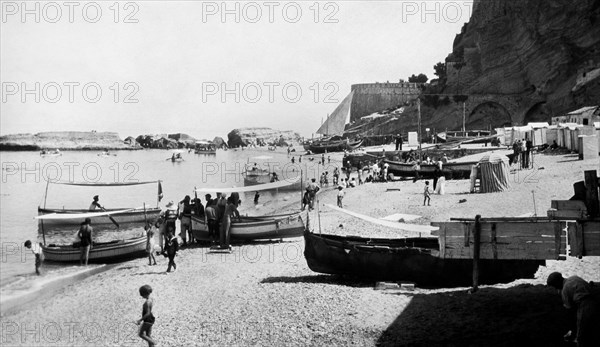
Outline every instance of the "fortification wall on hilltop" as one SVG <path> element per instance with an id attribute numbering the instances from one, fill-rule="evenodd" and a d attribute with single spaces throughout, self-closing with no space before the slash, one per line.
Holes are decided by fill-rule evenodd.
<path id="1" fill-rule="evenodd" d="M 355 84 L 351 86 L 351 90 L 355 92 L 352 100 L 350 122 L 355 121 L 364 116 L 389 108 L 396 107 L 417 98 L 421 90 L 419 83 L 381 83 Z"/>

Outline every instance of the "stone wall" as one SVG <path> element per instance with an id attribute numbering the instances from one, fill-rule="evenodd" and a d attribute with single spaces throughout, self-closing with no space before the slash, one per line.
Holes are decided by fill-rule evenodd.
<path id="1" fill-rule="evenodd" d="M 372 83 L 368 84 L 355 84 L 351 86 L 351 90 L 355 92 L 352 100 L 350 120 L 352 122 L 359 120 L 360 118 L 385 109 L 399 107 L 412 100 L 416 99 L 420 92 L 420 84 L 414 83 Z"/>

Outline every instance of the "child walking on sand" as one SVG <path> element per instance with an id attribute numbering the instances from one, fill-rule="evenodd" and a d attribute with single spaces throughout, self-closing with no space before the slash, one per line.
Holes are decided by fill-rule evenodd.
<path id="1" fill-rule="evenodd" d="M 430 206 L 430 196 L 431 194 L 429 185 L 429 181 L 427 181 L 425 182 L 424 195 L 424 200 L 423 207 L 427 201 L 427 206 Z"/>
<path id="2" fill-rule="evenodd" d="M 143 305 L 142 318 L 136 321 L 139 326 L 141 324 L 139 331 L 139 337 L 148 342 L 149 347 L 155 346 L 156 342 L 151 338 L 152 327 L 155 321 L 152 311 L 153 301 L 150 297 L 152 290 L 151 286 L 145 285 L 140 287 L 139 292 L 142 297 L 146 299 Z"/>
<path id="3" fill-rule="evenodd" d="M 343 208 L 343 200 L 345 193 L 342 186 L 338 186 L 337 201 L 337 205 L 339 208 Z"/>
<path id="4" fill-rule="evenodd" d="M 146 244 L 146 251 L 148 255 L 149 266 L 150 265 L 157 265 L 156 260 L 154 254 L 154 231 L 151 225 L 147 224 L 145 228 L 146 230 L 147 241 Z"/>

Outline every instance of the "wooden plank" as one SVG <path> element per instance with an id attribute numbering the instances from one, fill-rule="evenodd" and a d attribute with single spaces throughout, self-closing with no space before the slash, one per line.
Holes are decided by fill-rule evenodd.
<path id="1" fill-rule="evenodd" d="M 476 292 L 478 290 L 479 276 L 479 270 L 480 248 L 481 222 L 480 221 L 481 215 L 476 215 L 475 219 L 473 241 L 474 241 L 473 252 L 473 281 L 472 292 Z"/>
<path id="2" fill-rule="evenodd" d="M 561 210 L 587 210 L 587 208 L 585 202 L 581 200 L 551 200 L 551 207 L 552 209 Z"/>
<path id="3" fill-rule="evenodd" d="M 438 238 L 440 252 L 440 256 L 441 258 L 445 258 L 446 243 L 446 239 L 445 224 L 441 226 L 440 227 L 441 234 Z"/>
<path id="4" fill-rule="evenodd" d="M 495 224 L 497 237 L 529 237 L 554 236 L 554 225 L 559 222 L 554 221 L 538 222 L 534 223 L 526 222 L 481 222 L 482 239 L 488 237 L 491 241 L 492 225 Z M 465 229 L 468 229 L 468 225 L 472 227 L 473 223 L 443 222 L 445 223 L 432 223 L 432 225 L 440 227 L 444 224 L 445 228 L 446 237 L 465 237 Z M 437 235 L 440 231 L 433 231 L 431 235 Z"/>
<path id="5" fill-rule="evenodd" d="M 516 222 L 505 222 L 489 223 L 480 223 L 481 228 L 479 237 L 480 259 L 555 259 L 560 252 L 566 248 L 566 237 L 559 232 L 556 238 L 556 227 L 560 232 L 560 222 L 540 222 L 536 223 Z M 470 259 L 474 258 L 474 240 L 466 240 L 464 234 L 473 227 L 475 223 L 449 223 L 435 223 L 443 230 L 444 242 L 444 257 Z"/>
<path id="6" fill-rule="evenodd" d="M 570 248 L 570 250 L 569 255 L 575 257 L 580 257 L 582 251 L 579 247 L 579 243 L 577 240 L 577 224 L 575 223 L 568 223 L 568 227 L 567 231 L 568 237 L 568 241 Z"/>
<path id="7" fill-rule="evenodd" d="M 600 221 L 585 221 L 580 223 L 582 232 L 583 240 L 583 248 L 584 246 L 583 255 L 586 256 L 600 256 Z"/>
<path id="8" fill-rule="evenodd" d="M 561 254 L 561 239 L 562 231 L 560 222 L 559 222 L 555 224 L 554 229 L 555 236 L 554 240 L 555 244 L 555 259 L 559 259 Z M 567 247 L 563 248 L 566 249 L 566 248 Z"/>
<path id="9" fill-rule="evenodd" d="M 576 220 L 585 218 L 587 215 L 587 210 L 549 210 L 548 209 L 547 214 L 550 219 L 561 220 Z"/>
<path id="10" fill-rule="evenodd" d="M 493 259 L 497 259 L 497 240 L 496 223 L 493 223 L 492 226 L 491 235 L 491 239 L 493 254 Z"/>
<path id="11" fill-rule="evenodd" d="M 600 205 L 598 191 L 598 179 L 597 175 L 596 170 L 588 170 L 584 172 L 584 178 L 586 190 L 586 200 L 585 202 L 587 207 L 589 218 L 595 218 L 600 215 L 599 206 Z"/>
<path id="12" fill-rule="evenodd" d="M 480 259 L 527 259 L 552 260 L 556 259 L 555 251 L 553 242 L 543 244 L 538 244 L 534 243 L 515 246 L 498 247 L 495 254 L 491 244 L 480 244 Z M 446 247 L 445 256 L 446 259 L 473 259 L 473 247 L 468 248 L 462 247 L 454 248 Z"/>

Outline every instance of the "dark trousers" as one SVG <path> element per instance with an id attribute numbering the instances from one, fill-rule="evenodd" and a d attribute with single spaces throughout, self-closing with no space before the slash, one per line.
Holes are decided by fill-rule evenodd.
<path id="1" fill-rule="evenodd" d="M 208 228 L 209 236 L 213 241 L 216 240 L 217 236 L 217 231 L 219 230 L 217 221 L 215 220 L 208 220 Z"/>
<path id="2" fill-rule="evenodd" d="M 171 270 L 171 268 L 172 266 L 175 271 L 176 269 L 176 265 L 174 261 L 175 255 L 176 254 L 168 254 L 168 258 L 169 260 L 167 272 L 170 272 Z"/>

